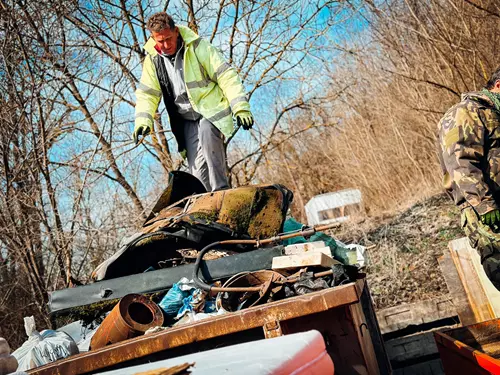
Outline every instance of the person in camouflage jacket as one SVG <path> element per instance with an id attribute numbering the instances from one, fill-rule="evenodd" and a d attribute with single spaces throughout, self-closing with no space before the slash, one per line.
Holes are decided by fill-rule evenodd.
<path id="1" fill-rule="evenodd" d="M 500 291 L 500 67 L 492 76 L 482 91 L 463 94 L 461 102 L 450 108 L 439 122 L 439 148 L 438 152 L 443 174 L 443 183 L 447 192 L 461 209 L 461 225 L 471 244 L 480 254 L 482 264 L 486 274 L 496 288 Z"/>

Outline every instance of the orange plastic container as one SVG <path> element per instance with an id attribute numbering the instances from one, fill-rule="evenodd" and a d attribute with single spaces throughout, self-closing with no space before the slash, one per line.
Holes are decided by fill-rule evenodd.
<path id="1" fill-rule="evenodd" d="M 434 335 L 446 375 L 447 374 L 500 374 L 500 318 L 467 326 L 448 330 L 441 332 L 435 332 Z"/>

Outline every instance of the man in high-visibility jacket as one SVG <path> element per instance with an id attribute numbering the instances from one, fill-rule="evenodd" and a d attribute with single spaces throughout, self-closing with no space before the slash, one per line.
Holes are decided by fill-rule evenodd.
<path id="1" fill-rule="evenodd" d="M 228 188 L 224 137 L 229 137 L 233 131 L 233 114 L 239 126 L 247 130 L 253 126 L 254 121 L 242 83 L 235 69 L 230 66 L 216 48 L 185 26 L 176 26 L 172 18 L 165 11 L 152 15 L 146 25 L 152 36 L 144 46 L 146 53 L 140 83 L 136 91 L 136 105 L 134 139 L 137 145 L 140 135 L 144 136 L 153 131 L 153 120 L 162 95 L 169 116 L 170 126 L 178 144 L 178 150 L 187 161 L 191 173 L 203 182 L 208 192 Z"/>

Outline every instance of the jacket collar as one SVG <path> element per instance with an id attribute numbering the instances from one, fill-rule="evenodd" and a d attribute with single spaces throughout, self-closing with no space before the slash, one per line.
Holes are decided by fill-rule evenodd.
<path id="1" fill-rule="evenodd" d="M 481 91 L 476 91 L 478 92 L 473 92 L 463 93 L 461 97 L 462 101 L 468 100 L 472 100 L 478 102 L 483 105 L 487 107 L 495 108 L 495 104 L 493 102 L 485 93 Z"/>
<path id="2" fill-rule="evenodd" d="M 200 37 L 187 27 L 180 25 L 176 27 L 178 27 L 180 35 L 184 42 L 186 48 L 192 43 Z M 146 52 L 153 57 L 159 54 L 158 53 L 155 48 L 156 43 L 151 36 L 143 47 Z"/>

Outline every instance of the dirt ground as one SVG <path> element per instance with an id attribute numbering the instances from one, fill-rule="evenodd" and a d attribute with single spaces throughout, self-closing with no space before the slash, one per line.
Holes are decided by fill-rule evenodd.
<path id="1" fill-rule="evenodd" d="M 394 216 L 388 217 L 374 217 L 358 223 L 345 225 L 334 233 L 335 237 L 346 243 L 358 243 L 367 247 L 367 254 L 368 261 L 367 272 L 370 289 L 377 309 L 389 307 L 433 298 L 448 293 L 447 288 L 439 267 L 437 260 L 447 248 L 448 242 L 453 239 L 463 237 L 459 221 L 459 212 L 450 199 L 443 194 L 438 195 L 416 204 L 410 208 Z"/>

